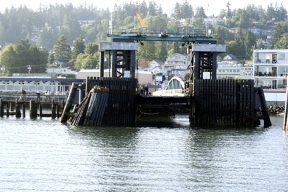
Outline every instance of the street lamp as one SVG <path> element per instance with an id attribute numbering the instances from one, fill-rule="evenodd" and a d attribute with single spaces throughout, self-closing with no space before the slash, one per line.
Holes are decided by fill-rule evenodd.
<path id="1" fill-rule="evenodd" d="M 5 66 L 1 66 L 0 70 L 1 68 L 1 74 L 2 76 L 5 70 Z"/>
<path id="2" fill-rule="evenodd" d="M 30 74 L 31 69 L 31 65 L 28 65 L 27 70 L 28 68 L 28 73 Z"/>

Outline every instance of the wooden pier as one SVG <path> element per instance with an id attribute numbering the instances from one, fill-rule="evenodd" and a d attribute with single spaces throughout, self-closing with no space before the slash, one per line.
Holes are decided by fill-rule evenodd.
<path id="1" fill-rule="evenodd" d="M 137 118 L 139 118 L 139 112 L 144 113 L 163 114 L 172 116 L 179 111 L 185 111 L 189 116 L 191 127 L 227 126 L 238 127 L 257 127 L 263 119 L 265 127 L 270 127 L 271 123 L 263 91 L 261 88 L 254 88 L 254 80 L 194 80 L 193 94 L 182 97 L 166 97 L 142 96 L 137 93 L 137 79 L 127 78 L 110 78 L 88 77 L 85 84 L 77 85 L 73 83 L 66 102 L 62 101 L 43 101 L 29 100 L 31 101 L 6 100 L 0 99 L 0 117 L 14 115 L 18 118 L 26 116 L 26 109 L 29 109 L 29 115 L 31 119 L 42 117 L 60 118 L 61 123 L 66 123 L 68 120 L 72 125 L 79 126 L 126 126 L 133 127 L 137 126 Z"/>
<path id="2" fill-rule="evenodd" d="M 58 118 L 60 117 L 62 113 L 62 109 L 64 105 L 64 101 L 65 100 L 56 102 L 54 101 L 37 101 L 33 100 L 27 101 L 19 101 L 16 99 L 15 101 L 9 100 L 4 100 L 0 97 L 0 117 L 5 117 L 14 116 L 17 118 L 26 117 L 26 110 L 29 110 L 29 115 L 31 119 L 36 119 L 38 116 L 39 118 L 46 117 L 50 117 L 53 119 Z"/>

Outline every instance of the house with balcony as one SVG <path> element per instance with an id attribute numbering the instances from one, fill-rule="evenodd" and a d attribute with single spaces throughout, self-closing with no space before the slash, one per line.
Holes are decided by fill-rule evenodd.
<path id="1" fill-rule="evenodd" d="M 170 55 L 166 60 L 162 66 L 162 71 L 163 73 L 166 77 L 166 79 L 169 79 L 175 76 L 182 78 L 188 73 L 189 73 L 189 71 L 188 67 L 190 63 L 190 60 L 188 55 L 178 54 L 180 53 L 177 53 Z"/>
<path id="2" fill-rule="evenodd" d="M 265 98 L 268 104 L 276 105 L 284 105 L 287 99 L 286 92 L 287 81 L 288 69 L 288 49 L 265 49 L 261 50 L 254 50 L 253 55 L 254 78 L 255 86 L 259 87 L 263 87 Z"/>
<path id="3" fill-rule="evenodd" d="M 253 55 L 254 77 L 255 85 L 259 87 L 263 87 L 265 89 L 285 89 L 286 87 L 287 82 L 286 80 L 288 72 L 288 49 L 266 49 L 262 50 L 254 50 Z"/>

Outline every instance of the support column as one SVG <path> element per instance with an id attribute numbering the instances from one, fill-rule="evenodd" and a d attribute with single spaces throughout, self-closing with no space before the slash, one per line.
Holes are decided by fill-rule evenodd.
<path id="1" fill-rule="evenodd" d="M 217 78 L 217 53 L 213 53 L 212 60 L 213 58 L 212 63 L 212 80 L 216 80 Z"/>
<path id="2" fill-rule="evenodd" d="M 116 50 L 112 50 L 111 52 L 112 58 L 111 66 L 112 70 L 112 78 L 116 78 L 117 76 L 117 58 L 116 54 L 117 56 L 117 51 Z"/>
<path id="3" fill-rule="evenodd" d="M 199 66 L 200 62 L 199 54 L 200 56 L 199 52 L 194 52 L 194 64 L 193 62 L 194 70 L 194 79 L 200 79 L 200 64 Z"/>
<path id="4" fill-rule="evenodd" d="M 99 69 L 100 71 L 99 72 L 100 74 L 99 75 L 100 77 L 104 77 L 104 67 L 105 57 L 105 53 L 106 52 L 102 51 L 100 53 L 100 62 Z"/>
<path id="5" fill-rule="evenodd" d="M 131 78 L 133 78 L 134 80 L 135 76 L 136 62 L 136 53 L 133 49 L 130 53 L 130 72 Z"/>

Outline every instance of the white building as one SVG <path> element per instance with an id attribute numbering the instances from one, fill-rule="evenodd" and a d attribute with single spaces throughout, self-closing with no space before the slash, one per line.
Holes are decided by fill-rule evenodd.
<path id="1" fill-rule="evenodd" d="M 174 54 L 169 56 L 166 60 L 162 66 L 162 71 L 164 75 L 168 78 L 168 76 L 176 76 L 182 78 L 188 73 L 189 73 L 189 71 L 188 67 L 190 63 L 190 60 L 188 55 L 178 54 L 180 53 L 176 53 Z"/>
<path id="2" fill-rule="evenodd" d="M 254 50 L 253 54 L 254 76 L 255 86 L 263 87 L 266 101 L 271 104 L 284 105 L 287 98 L 286 94 L 286 90 L 287 80 L 286 80 L 288 72 L 288 49 L 265 49 L 261 50 Z"/>
<path id="3" fill-rule="evenodd" d="M 239 64 L 235 66 L 223 65 L 218 65 L 217 72 L 217 79 L 253 79 L 253 66 Z"/>
<path id="4" fill-rule="evenodd" d="M 237 57 L 236 58 L 233 54 L 229 54 L 225 56 L 222 61 L 217 63 L 218 64 L 217 69 L 217 79 L 253 79 L 253 66 L 251 65 L 243 64 L 245 65 L 241 64 L 240 63 Z"/>
<path id="5" fill-rule="evenodd" d="M 60 68 L 56 67 L 58 68 L 47 68 L 46 71 L 47 74 L 55 75 L 56 74 L 61 74 L 68 75 L 68 74 L 75 75 L 76 77 L 77 72 L 72 70 L 68 68 Z"/>
<path id="6" fill-rule="evenodd" d="M 254 50 L 253 56 L 254 70 L 255 74 L 254 75 L 255 85 L 261 87 L 265 89 L 282 89 L 286 88 L 286 80 L 288 72 L 288 49 L 281 49 L 283 50 L 277 49 L 274 50 L 270 49 L 266 49 L 264 50 Z"/>

